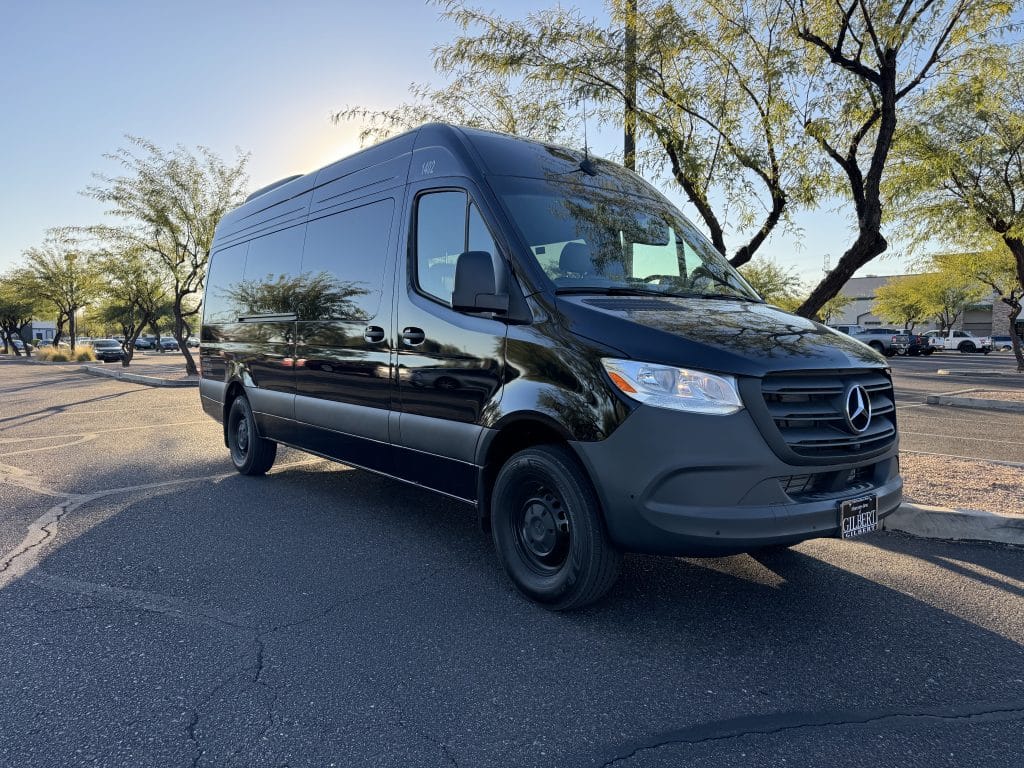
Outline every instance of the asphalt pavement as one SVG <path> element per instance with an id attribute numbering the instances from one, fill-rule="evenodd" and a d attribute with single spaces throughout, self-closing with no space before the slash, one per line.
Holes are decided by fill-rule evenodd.
<path id="1" fill-rule="evenodd" d="M 709 766 L 1006 766 L 1020 764 L 1024 740 L 1024 552 L 1010 547 L 923 540 L 884 531 L 854 542 L 818 539 L 787 551 L 709 560 L 627 556 L 623 577 L 606 601 L 583 612 L 555 615 L 522 600 L 508 584 L 469 508 L 414 488 L 285 449 L 265 479 L 234 474 L 218 426 L 201 413 L 196 390 L 155 389 L 54 368 L 0 361 L 0 766 Z M 917 362 L 894 361 L 902 425 L 916 439 L 942 425 L 928 425 Z"/>
<path id="2" fill-rule="evenodd" d="M 1008 389 L 1024 391 L 1024 375 L 1016 374 L 1016 361 L 1010 353 L 979 354 L 967 355 L 954 352 L 941 352 L 925 357 L 894 357 L 889 360 L 893 372 L 902 450 L 924 452 L 959 458 L 969 458 L 1024 463 L 1024 413 L 958 409 L 946 406 L 928 405 L 925 398 L 930 394 L 955 394 L 977 389 Z M 962 370 L 971 375 L 936 375 L 939 369 Z M 986 370 L 999 372 L 985 375 Z"/>

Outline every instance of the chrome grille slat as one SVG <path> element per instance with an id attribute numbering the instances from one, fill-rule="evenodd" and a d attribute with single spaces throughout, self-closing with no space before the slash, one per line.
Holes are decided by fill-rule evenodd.
<path id="1" fill-rule="evenodd" d="M 788 447 L 794 454 L 811 459 L 841 458 L 856 459 L 882 450 L 896 438 L 895 403 L 891 380 L 876 371 L 852 371 L 848 372 L 801 372 L 770 374 L 763 379 L 761 390 L 769 418 Z M 864 433 L 855 434 L 847 425 L 845 410 L 845 395 L 852 385 L 859 385 L 868 393 L 872 408 L 872 421 Z"/>

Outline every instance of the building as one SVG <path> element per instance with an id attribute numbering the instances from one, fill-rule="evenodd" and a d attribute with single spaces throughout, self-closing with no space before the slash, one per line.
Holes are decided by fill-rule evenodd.
<path id="1" fill-rule="evenodd" d="M 849 280 L 839 293 L 850 296 L 853 300 L 843 311 L 839 317 L 833 319 L 830 324 L 857 324 L 866 328 L 893 325 L 874 314 L 875 293 L 879 287 L 903 275 L 892 275 L 888 276 L 876 276 L 856 277 Z M 955 324 L 955 328 L 969 331 L 977 335 L 1004 335 L 1008 333 L 1009 307 L 994 294 L 992 296 L 966 310 Z M 915 325 L 915 330 L 924 331 L 939 327 L 933 320 Z M 1018 332 L 1024 337 L 1024 316 L 1017 320 Z"/>

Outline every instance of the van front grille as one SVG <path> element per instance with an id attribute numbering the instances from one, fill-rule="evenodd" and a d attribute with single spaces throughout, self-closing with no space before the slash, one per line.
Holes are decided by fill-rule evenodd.
<path id="1" fill-rule="evenodd" d="M 762 394 L 769 418 L 788 448 L 797 456 L 815 459 L 854 460 L 877 453 L 889 447 L 896 438 L 896 425 L 894 397 L 891 380 L 878 370 L 828 373 L 819 372 L 770 374 L 762 380 Z M 852 388 L 860 386 L 870 404 L 871 420 L 859 431 L 860 423 L 852 425 L 846 410 Z"/>

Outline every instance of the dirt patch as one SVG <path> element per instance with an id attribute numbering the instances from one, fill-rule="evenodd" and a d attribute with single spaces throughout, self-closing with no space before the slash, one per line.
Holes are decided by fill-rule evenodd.
<path id="1" fill-rule="evenodd" d="M 904 482 L 904 499 L 908 502 L 962 509 L 970 509 L 1024 516 L 1024 468 L 977 460 L 961 459 L 926 454 L 900 453 L 900 467 Z"/>

